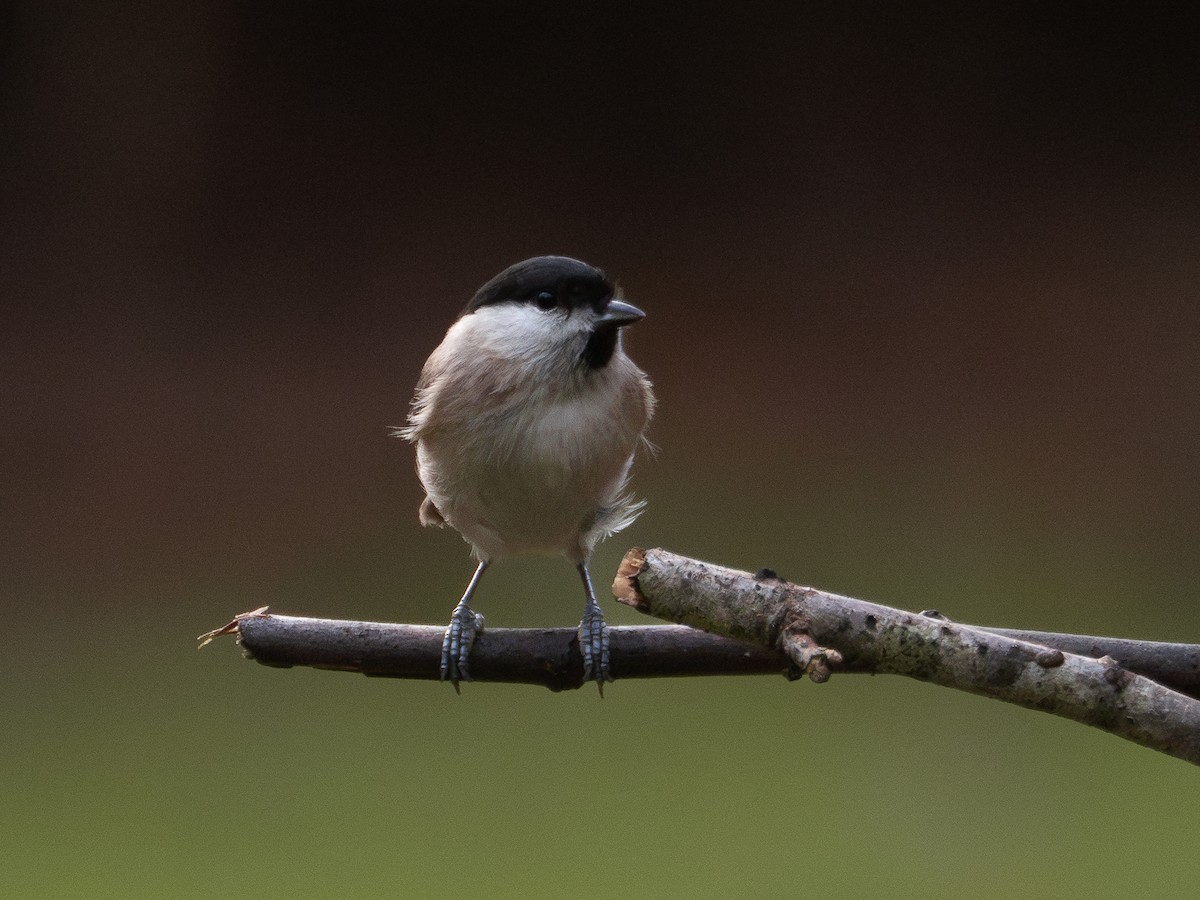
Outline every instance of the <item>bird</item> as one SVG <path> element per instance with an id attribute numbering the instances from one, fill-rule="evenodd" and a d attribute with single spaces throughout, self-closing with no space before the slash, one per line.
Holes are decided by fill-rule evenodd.
<path id="1" fill-rule="evenodd" d="M 426 494 L 418 512 L 421 525 L 454 528 L 471 547 L 477 566 L 444 632 L 439 677 L 454 684 L 470 680 L 470 651 L 484 619 L 471 605 L 484 572 L 495 560 L 529 554 L 565 557 L 578 570 L 585 597 L 578 634 L 584 681 L 596 681 L 603 696 L 603 683 L 612 680 L 607 627 L 589 574 L 589 562 L 597 543 L 631 524 L 645 506 L 629 492 L 630 468 L 654 411 L 655 399 L 650 380 L 623 350 L 622 330 L 643 319 L 646 313 L 621 297 L 615 285 L 600 269 L 572 257 L 551 255 L 531 258 L 509 266 L 479 288 L 423 366 L 406 426 L 397 433 L 415 445 L 417 474 Z"/>

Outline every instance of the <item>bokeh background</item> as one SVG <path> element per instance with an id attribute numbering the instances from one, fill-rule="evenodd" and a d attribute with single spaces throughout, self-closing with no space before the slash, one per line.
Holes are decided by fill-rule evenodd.
<path id="1" fill-rule="evenodd" d="M 1195 588 L 1200 577 L 1200 192 L 1194 23 L 1141 10 L 1065 12 L 1043 4 L 895 5 L 356 4 L 155 2 L 115 5 L 15 4 L 1 29 L 0 590 L 6 632 L 0 656 L 0 893 L 9 897 L 794 896 L 1172 895 L 1198 879 L 1195 768 L 1076 724 L 901 679 L 843 676 L 822 687 L 770 678 L 615 683 L 606 696 L 482 684 L 465 688 L 254 666 L 227 640 L 196 653 L 193 638 L 244 610 L 443 623 L 471 569 L 456 535 L 419 529 L 411 449 L 387 435 L 403 418 L 421 363 L 474 289 L 506 264 L 537 253 L 570 253 L 607 268 L 650 316 L 628 334 L 629 351 L 653 375 L 662 404 L 651 435 L 661 452 L 636 467 L 647 514 L 599 551 L 594 570 L 604 586 L 628 546 L 657 546 L 910 609 L 936 607 L 960 621 L 1200 642 Z M 574 573 L 558 560 L 526 560 L 491 571 L 477 603 L 494 625 L 574 624 L 581 610 Z M 636 613 L 606 602 L 611 623 L 640 622 Z"/>

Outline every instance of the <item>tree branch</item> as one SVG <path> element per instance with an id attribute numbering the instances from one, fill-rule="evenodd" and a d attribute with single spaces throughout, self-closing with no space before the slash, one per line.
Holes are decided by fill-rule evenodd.
<path id="1" fill-rule="evenodd" d="M 1200 700 L 1200 645 L 1192 644 L 1136 640 L 1096 636 L 974 626 L 993 633 L 1018 640 L 1059 649 L 1065 652 L 1098 659 L 1107 656 L 1116 660 L 1122 667 L 1151 679 L 1182 694 Z"/>
<path id="2" fill-rule="evenodd" d="M 1110 655 L 1097 659 L 1013 638 L 996 631 L 954 623 L 939 616 L 916 614 L 689 559 L 663 550 L 632 550 L 626 555 L 612 589 L 618 600 L 654 616 L 786 653 L 796 669 L 818 682 L 826 680 L 835 669 L 904 675 L 1071 718 L 1196 764 L 1200 764 L 1200 702 L 1125 668 Z"/>
<path id="3" fill-rule="evenodd" d="M 200 637 L 201 646 L 222 634 L 236 634 L 246 656 L 266 665 L 280 667 L 304 666 L 361 673 L 370 676 L 438 680 L 444 626 L 396 624 L 305 618 L 270 614 L 265 608 L 238 616 L 230 624 Z M 659 626 L 610 627 L 611 672 L 616 679 L 674 676 L 786 673 L 788 662 L 779 653 L 678 625 Z M 583 664 L 575 628 L 534 629 L 486 628 L 477 638 L 471 653 L 472 680 L 535 684 L 557 691 L 583 686 Z"/>
<path id="4" fill-rule="evenodd" d="M 612 588 L 616 598 L 647 613 L 690 625 L 611 627 L 611 671 L 616 679 L 701 675 L 780 674 L 823 681 L 834 672 L 902 674 L 1073 718 L 1198 764 L 1200 756 L 1200 646 L 979 627 L 950 622 L 935 612 L 916 614 L 789 584 L 765 570 L 754 576 L 658 550 L 628 552 Z M 357 672 L 370 676 L 437 680 L 444 626 L 371 623 L 274 615 L 263 607 L 201 637 L 201 647 L 219 635 L 236 634 L 246 656 L 273 667 L 303 666 Z M 473 680 L 536 684 L 557 691 L 582 687 L 582 662 L 575 628 L 531 629 L 488 628 L 479 635 L 471 655 Z"/>

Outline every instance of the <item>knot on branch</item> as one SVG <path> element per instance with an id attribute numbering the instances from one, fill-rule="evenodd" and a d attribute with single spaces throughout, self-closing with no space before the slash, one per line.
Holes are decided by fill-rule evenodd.
<path id="1" fill-rule="evenodd" d="M 1035 657 L 1035 661 L 1037 665 L 1045 669 L 1056 668 L 1063 665 L 1066 660 L 1065 654 L 1060 650 L 1056 648 L 1046 648 L 1037 653 Z"/>
<path id="2" fill-rule="evenodd" d="M 1103 675 L 1105 682 L 1113 686 L 1116 691 L 1122 691 L 1135 681 L 1135 674 L 1121 666 L 1119 662 L 1111 656 L 1105 655 L 1098 660 L 1104 668 Z"/>
<path id="3" fill-rule="evenodd" d="M 814 683 L 825 683 L 831 676 L 833 671 L 843 663 L 843 655 L 835 649 L 820 646 L 811 633 L 811 625 L 804 613 L 793 604 L 787 604 L 777 642 L 779 649 L 787 656 L 791 663 L 787 676 L 789 680 L 797 680 L 807 674 Z"/>

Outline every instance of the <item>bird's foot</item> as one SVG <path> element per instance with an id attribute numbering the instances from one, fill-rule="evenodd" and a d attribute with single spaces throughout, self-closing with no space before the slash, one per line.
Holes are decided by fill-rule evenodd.
<path id="1" fill-rule="evenodd" d="M 455 608 L 443 641 L 440 666 L 440 678 L 444 681 L 449 680 L 454 686 L 456 693 L 460 692 L 459 681 L 470 681 L 468 662 L 471 650 L 476 637 L 483 628 L 484 618 L 482 614 L 476 613 L 465 603 L 459 603 Z"/>
<path id="2" fill-rule="evenodd" d="M 578 631 L 579 644 L 583 659 L 583 679 L 596 681 L 603 697 L 603 684 L 613 680 L 610 670 L 609 639 L 608 630 L 599 607 L 592 606 L 586 609 Z"/>

